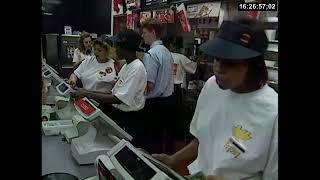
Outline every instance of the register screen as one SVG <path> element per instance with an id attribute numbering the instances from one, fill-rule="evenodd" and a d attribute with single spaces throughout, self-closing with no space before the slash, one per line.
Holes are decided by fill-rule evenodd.
<path id="1" fill-rule="evenodd" d="M 123 168 L 136 180 L 149 180 L 157 173 L 150 167 L 132 151 L 127 147 L 126 146 L 118 152 L 115 156 L 118 161 Z"/>
<path id="2" fill-rule="evenodd" d="M 65 92 L 68 88 L 68 86 L 67 85 L 63 83 L 63 85 L 62 83 L 59 87 L 59 89 L 61 92 Z"/>

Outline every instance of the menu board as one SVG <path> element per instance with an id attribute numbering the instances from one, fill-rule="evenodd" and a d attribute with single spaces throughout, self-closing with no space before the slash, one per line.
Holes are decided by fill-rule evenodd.
<path id="1" fill-rule="evenodd" d="M 219 2 L 213 2 L 197 4 L 188 5 L 187 8 L 187 14 L 188 18 L 195 18 L 212 17 L 218 17 L 219 15 L 221 5 L 221 1 L 217 1 Z"/>
<path id="2" fill-rule="evenodd" d="M 141 5 L 143 9 L 156 9 L 162 7 L 166 5 L 168 5 L 168 3 L 172 0 L 141 0 L 142 5 L 141 3 Z"/>

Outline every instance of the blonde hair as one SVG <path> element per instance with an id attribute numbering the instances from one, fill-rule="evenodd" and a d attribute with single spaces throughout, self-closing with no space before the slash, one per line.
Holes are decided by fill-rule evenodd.
<path id="1" fill-rule="evenodd" d="M 85 49 L 84 42 L 83 42 L 85 38 L 91 37 L 89 38 L 92 39 L 91 35 L 90 34 L 86 32 L 82 32 L 80 36 L 79 43 L 79 48 L 80 52 L 84 53 L 85 54 L 86 54 Z M 91 49 L 90 48 L 89 53 L 91 53 Z"/>
<path id="2" fill-rule="evenodd" d="M 161 22 L 154 18 L 148 18 L 146 19 L 141 24 L 141 28 L 145 28 L 149 30 L 150 31 L 154 30 L 157 38 L 160 38 L 163 26 L 162 26 Z"/>
<path id="3" fill-rule="evenodd" d="M 103 48 L 105 49 L 108 54 L 109 59 L 113 59 L 113 60 L 117 59 L 116 51 L 115 48 L 111 47 L 107 42 L 100 40 L 102 39 L 97 39 L 93 42 L 93 46 L 98 45 L 99 45 Z"/>

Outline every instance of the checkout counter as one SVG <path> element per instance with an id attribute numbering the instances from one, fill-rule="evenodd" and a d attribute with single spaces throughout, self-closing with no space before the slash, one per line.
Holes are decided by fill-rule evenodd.
<path id="1" fill-rule="evenodd" d="M 53 102 L 49 104 L 43 104 L 42 109 L 42 120 L 43 118 L 42 127 L 43 132 L 42 141 L 42 149 L 43 163 L 42 174 L 61 172 L 66 172 L 77 176 L 83 178 L 94 175 L 93 166 L 97 156 L 105 154 L 114 146 L 123 139 L 130 141 L 132 137 L 122 129 L 97 107 L 97 103 L 91 100 L 84 98 L 74 101 L 70 98 L 70 94 L 73 90 L 64 80 L 60 78 L 55 70 L 45 63 L 43 61 L 42 71 L 42 75 L 48 89 L 47 95 L 52 97 Z"/>
<path id="2" fill-rule="evenodd" d="M 86 178 L 99 180 L 112 178 L 115 179 L 131 180 L 138 179 L 173 179 L 181 180 L 186 178 L 181 176 L 162 163 L 154 159 L 148 154 L 141 150 L 137 149 L 129 142 L 133 137 L 127 133 L 98 108 L 97 103 L 85 97 L 76 101 L 71 100 L 69 94 L 73 91 L 71 87 L 63 81 L 49 65 L 43 63 L 42 72 L 43 77 L 51 81 L 50 88 L 55 91 L 54 93 L 58 95 L 54 99 L 54 106 L 43 105 L 43 116 L 45 115 L 47 121 L 42 122 L 43 135 L 42 136 L 42 175 L 46 175 L 52 173 L 67 173 L 75 176 L 81 179 Z M 55 117 L 50 115 L 55 113 Z"/>

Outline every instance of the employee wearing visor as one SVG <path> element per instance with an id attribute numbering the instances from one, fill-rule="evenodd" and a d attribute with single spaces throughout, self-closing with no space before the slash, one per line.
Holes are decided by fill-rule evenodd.
<path id="1" fill-rule="evenodd" d="M 202 90 L 199 97 L 193 119 L 190 125 L 190 132 L 196 137 L 191 143 L 181 150 L 172 155 L 156 154 L 153 156 L 174 168 L 178 166 L 192 164 L 188 167 L 191 174 L 201 170 L 206 176 L 217 176 L 224 177 L 229 180 L 250 179 L 260 179 L 269 180 L 278 179 L 278 96 L 276 92 L 267 85 L 267 71 L 263 56 L 268 44 L 268 41 L 263 29 L 260 28 L 259 23 L 250 19 L 240 18 L 233 21 L 224 21 L 221 26 L 214 39 L 208 41 L 200 46 L 201 51 L 210 56 L 214 57 L 214 71 L 215 75 L 208 80 Z"/>
<path id="2" fill-rule="evenodd" d="M 87 97 L 95 100 L 99 102 L 103 105 L 102 110 L 104 112 L 119 125 L 125 129 L 130 134 L 134 137 L 133 142 L 134 145 L 139 146 L 143 145 L 140 141 L 143 136 L 144 127 L 142 123 L 141 125 L 140 110 L 145 106 L 145 91 L 147 83 L 147 77 L 145 68 L 142 62 L 136 56 L 136 51 L 140 51 L 139 47 L 141 40 L 141 36 L 132 30 L 129 30 L 124 32 L 120 32 L 118 35 L 111 38 L 115 43 L 117 58 L 126 60 L 126 64 L 121 68 L 116 82 L 112 90 L 111 94 L 84 91 L 77 95 L 77 98 Z"/>

